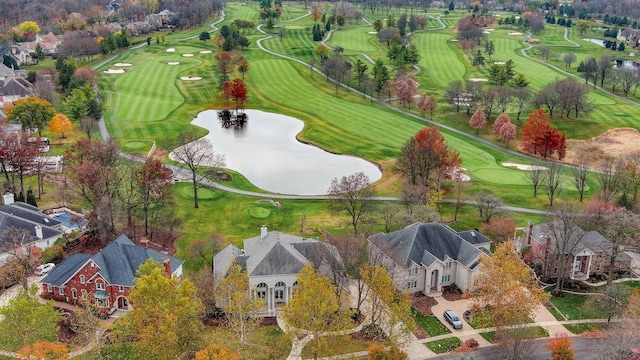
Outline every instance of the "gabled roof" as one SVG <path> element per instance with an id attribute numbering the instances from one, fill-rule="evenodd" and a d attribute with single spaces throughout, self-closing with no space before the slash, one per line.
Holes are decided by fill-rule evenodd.
<path id="1" fill-rule="evenodd" d="M 28 220 L 32 222 L 40 224 L 44 226 L 54 227 L 60 225 L 61 223 L 58 219 L 52 218 L 45 214 L 37 208 L 25 203 L 17 202 L 10 205 L 0 205 L 0 213 L 9 214 L 13 215 L 20 218 Z"/>
<path id="2" fill-rule="evenodd" d="M 46 284 L 50 284 L 53 286 L 59 286 L 63 285 L 85 264 L 91 259 L 91 255 L 79 253 L 77 254 L 73 254 L 68 257 L 51 271 L 41 282 Z"/>
<path id="3" fill-rule="evenodd" d="M 90 257 L 87 259 L 95 262 L 100 269 L 98 273 L 109 283 L 113 285 L 134 286 L 135 273 L 140 265 L 150 258 L 157 262 L 162 263 L 165 257 L 169 257 L 172 271 L 174 272 L 184 261 L 152 249 L 136 245 L 126 235 L 122 235 L 108 245 L 98 253 L 92 256 L 86 254 L 82 254 Z M 49 274 L 57 274 L 52 279 L 57 281 L 58 286 L 66 283 L 87 261 L 81 262 L 71 255 Z M 58 275 L 58 268 L 70 269 L 63 273 L 68 277 L 62 280 L 63 275 Z M 41 282 L 48 283 L 50 277 L 48 276 Z M 66 261 L 70 261 L 69 265 Z"/>
<path id="4" fill-rule="evenodd" d="M 457 234 L 468 242 L 474 245 L 486 244 L 490 244 L 491 240 L 476 230 L 470 230 L 466 231 L 460 232 Z"/>
<path id="5" fill-rule="evenodd" d="M 533 226 L 531 234 L 532 239 L 542 245 L 545 245 L 547 237 L 550 242 L 549 250 L 553 252 L 557 249 L 555 242 L 557 241 L 556 236 L 552 236 L 554 232 L 560 235 L 566 234 L 570 235 L 569 240 L 562 250 L 566 254 L 570 254 L 575 255 L 581 252 L 586 248 L 595 253 L 600 252 L 611 253 L 612 243 L 597 231 L 590 231 L 586 232 L 575 225 L 570 229 L 563 231 L 561 222 L 556 222 L 551 226 L 545 223 Z"/>
<path id="6" fill-rule="evenodd" d="M 382 233 L 371 236 L 368 240 L 382 251 L 401 267 L 408 268 L 413 264 L 423 264 L 429 267 L 435 260 L 444 261 L 447 257 L 456 260 L 467 267 L 482 253 L 479 249 L 465 239 L 452 229 L 440 223 L 415 223 L 403 229 L 390 233 Z"/>
<path id="7" fill-rule="evenodd" d="M 24 207 L 20 207 L 17 202 L 11 205 L 4 205 L 0 206 L 0 247 L 6 252 L 6 243 L 13 240 L 9 237 L 11 234 L 6 233 L 6 229 L 13 228 L 23 229 L 28 234 L 22 242 L 24 244 L 39 240 L 36 236 L 36 226 L 39 225 L 42 227 L 42 233 L 43 239 L 56 238 L 62 236 L 62 231 L 53 228 L 53 226 L 61 222 L 53 219 L 42 213 L 38 213 L 31 211 L 27 211 Z M 45 219 L 49 219 L 50 223 L 46 223 Z"/>
<path id="8" fill-rule="evenodd" d="M 318 267 L 323 263 L 340 263 L 340 257 L 330 244 L 312 239 L 304 239 L 300 237 L 277 232 L 269 232 L 265 235 L 244 239 L 244 250 L 239 249 L 231 244 L 214 256 L 214 271 L 221 276 L 226 276 L 229 267 L 234 261 L 245 269 L 250 276 L 289 275 L 298 274 L 304 265 L 310 262 Z M 329 260 L 329 256 L 334 257 Z"/>

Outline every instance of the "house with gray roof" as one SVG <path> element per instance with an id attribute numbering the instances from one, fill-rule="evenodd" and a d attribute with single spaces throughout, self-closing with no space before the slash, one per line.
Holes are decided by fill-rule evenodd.
<path id="1" fill-rule="evenodd" d="M 6 262 L 12 259 L 16 252 L 29 247 L 37 247 L 43 250 L 53 245 L 57 239 L 63 236 L 62 225 L 60 221 L 45 214 L 37 207 L 21 202 L 14 202 L 14 195 L 11 193 L 3 195 L 3 205 L 0 205 L 0 263 Z"/>
<path id="2" fill-rule="evenodd" d="M 341 264 L 340 257 L 335 247 L 327 243 L 313 239 L 305 239 L 300 237 L 279 232 L 268 232 L 266 226 L 262 226 L 260 236 L 244 239 L 242 250 L 231 244 L 215 255 L 213 260 L 214 274 L 219 277 L 225 277 L 233 264 L 238 264 L 246 271 L 249 277 L 249 282 L 255 296 L 266 299 L 266 311 L 263 315 L 274 316 L 277 309 L 288 302 L 292 298 L 293 290 L 297 283 L 297 275 L 306 264 L 312 263 L 319 272 L 325 274 L 329 273 L 332 265 Z"/>
<path id="3" fill-rule="evenodd" d="M 586 280 L 591 276 L 604 274 L 608 269 L 614 244 L 597 231 L 585 231 L 573 224 L 571 229 L 562 229 L 563 223 L 559 222 L 549 224 L 545 223 L 534 226 L 530 221 L 527 227 L 516 229 L 516 233 L 522 231 L 522 236 L 516 238 L 516 242 L 519 247 L 525 245 L 529 248 L 525 260 L 538 268 L 541 276 L 551 279 L 558 277 L 558 269 L 562 257 L 566 260 L 566 276 L 573 280 Z M 623 251 L 618 251 L 614 263 L 617 270 L 629 270 L 631 266 L 631 256 Z M 560 237 L 568 237 L 566 241 Z"/>
<path id="4" fill-rule="evenodd" d="M 480 273 L 479 265 L 480 257 L 489 254 L 491 240 L 487 238 L 475 230 L 462 232 L 457 232 L 444 224 L 436 223 L 414 223 L 401 230 L 389 233 L 379 233 L 369 237 L 369 257 L 371 263 L 385 266 L 399 289 L 411 292 L 422 292 L 426 294 L 441 292 L 443 286 L 450 286 L 454 285 L 463 290 L 468 290 L 474 287 L 473 277 Z"/>
<path id="5" fill-rule="evenodd" d="M 43 290 L 43 297 L 75 304 L 82 298 L 88 299 L 99 306 L 106 313 L 110 313 L 118 309 L 128 311 L 131 307 L 128 298 L 131 290 L 135 285 L 134 281 L 136 272 L 139 266 L 150 259 L 162 264 L 168 276 L 182 278 L 182 266 L 184 261 L 147 247 L 136 245 L 123 234 L 96 254 L 73 254 L 56 266 L 41 282 Z"/>

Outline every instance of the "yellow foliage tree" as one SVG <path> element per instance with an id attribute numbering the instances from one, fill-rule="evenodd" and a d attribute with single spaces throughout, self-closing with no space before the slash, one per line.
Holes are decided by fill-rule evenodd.
<path id="1" fill-rule="evenodd" d="M 211 344 L 210 346 L 200 351 L 195 354 L 195 360 L 240 360 L 240 357 L 236 354 L 230 353 L 229 349 L 223 346 L 216 344 Z"/>
<path id="2" fill-rule="evenodd" d="M 36 34 L 40 33 L 40 28 L 38 24 L 36 22 L 32 21 L 25 21 L 19 25 L 20 30 L 24 33 L 30 32 L 34 34 Z"/>
<path id="3" fill-rule="evenodd" d="M 29 345 L 18 351 L 18 353 L 22 359 L 33 360 L 66 360 L 69 358 L 68 353 L 68 348 L 66 344 L 55 342 L 36 342 L 35 344 Z"/>
<path id="4" fill-rule="evenodd" d="M 482 274 L 475 277 L 478 285 L 470 295 L 473 305 L 474 318 L 484 326 L 496 326 L 500 329 L 506 326 L 524 323 L 526 319 L 531 317 L 541 302 L 546 301 L 548 296 L 539 285 L 533 272 L 521 259 L 512 243 L 504 243 L 496 248 L 496 252 L 490 257 L 481 257 Z"/>
<path id="5" fill-rule="evenodd" d="M 72 131 L 73 127 L 71 122 L 67 116 L 61 113 L 59 113 L 53 117 L 49 124 L 50 130 L 55 133 L 60 133 L 62 138 L 66 137 L 65 133 Z"/>

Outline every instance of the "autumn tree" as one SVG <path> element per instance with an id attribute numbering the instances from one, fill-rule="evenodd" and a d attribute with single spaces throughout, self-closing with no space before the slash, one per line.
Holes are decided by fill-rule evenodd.
<path id="1" fill-rule="evenodd" d="M 30 33 L 34 35 L 40 33 L 40 27 L 36 22 L 32 21 L 23 21 L 19 26 L 20 31 L 24 33 Z"/>
<path id="2" fill-rule="evenodd" d="M 19 99 L 13 102 L 13 104 L 5 106 L 4 111 L 9 121 L 14 121 L 22 124 L 23 129 L 32 128 L 37 128 L 39 136 L 42 136 L 42 128 L 49 123 L 49 122 L 56 113 L 54 107 L 47 101 L 34 96 L 31 97 Z"/>
<path id="3" fill-rule="evenodd" d="M 637 347 L 638 341 L 640 341 L 640 293 L 636 288 L 627 300 L 626 310 L 619 322 L 614 322 L 606 332 L 606 336 L 602 338 L 597 347 L 596 354 L 599 359 L 620 359 L 621 354 L 626 354 L 633 347 Z"/>
<path id="4" fill-rule="evenodd" d="M 394 81 L 395 92 L 397 99 L 405 106 L 413 101 L 413 99 L 417 92 L 418 84 L 415 80 L 408 76 L 401 76 Z"/>
<path id="5" fill-rule="evenodd" d="M 132 342 L 135 353 L 143 358 L 164 359 L 175 359 L 184 352 L 200 348 L 203 326 L 199 318 L 203 306 L 196 295 L 196 289 L 189 280 L 181 280 L 176 277 L 169 278 L 161 265 L 149 259 L 136 271 L 135 285 L 129 296 L 131 303 L 135 304 L 134 308 L 118 319 L 113 328 L 113 339 L 117 342 Z"/>
<path id="6" fill-rule="evenodd" d="M 474 129 L 476 130 L 476 134 L 478 134 L 480 128 L 481 129 L 485 127 L 487 123 L 487 119 L 484 113 L 482 108 L 478 108 L 471 117 L 469 121 L 469 125 Z"/>
<path id="7" fill-rule="evenodd" d="M 234 61 L 233 57 L 231 53 L 227 51 L 222 51 L 215 55 L 215 59 L 217 64 L 217 68 L 220 74 L 220 86 L 229 79 L 229 74 L 234 71 Z"/>
<path id="8" fill-rule="evenodd" d="M 484 190 L 477 193 L 475 197 L 475 205 L 479 212 L 479 215 L 483 222 L 490 223 L 491 219 L 495 217 L 505 216 L 508 215 L 508 211 L 505 207 L 501 199 L 490 192 L 485 190 Z"/>
<path id="9" fill-rule="evenodd" d="M 5 147 L 1 156 L 7 157 L 1 160 L 6 161 L 5 175 L 11 174 L 11 182 L 12 188 L 16 191 L 16 186 L 15 181 L 17 176 L 19 182 L 19 189 L 21 194 L 25 194 L 24 181 L 26 177 L 34 172 L 37 163 L 36 159 L 40 154 L 39 149 L 42 143 L 41 138 L 36 138 L 34 143 L 29 143 L 30 136 L 28 132 L 23 131 L 19 133 L 7 134 L 6 142 L 1 146 Z"/>
<path id="10" fill-rule="evenodd" d="M 27 346 L 19 350 L 18 353 L 22 359 L 33 360 L 67 360 L 69 357 L 69 353 L 68 346 L 65 344 L 57 342 L 45 342 L 41 341 Z"/>
<path id="11" fill-rule="evenodd" d="M 622 284 L 612 284 L 605 287 L 601 292 L 587 298 L 584 304 L 584 310 L 600 314 L 607 319 L 606 327 L 610 327 L 611 323 L 611 319 L 615 316 L 621 316 L 625 311 L 627 304 L 627 300 L 633 291 L 632 287 Z"/>
<path id="12" fill-rule="evenodd" d="M 496 326 L 499 332 L 504 331 L 505 327 L 523 323 L 533 316 L 541 301 L 545 301 L 549 297 L 539 285 L 535 276 L 528 267 L 521 259 L 512 243 L 507 242 L 497 246 L 495 253 L 491 257 L 483 256 L 480 261 L 483 271 L 474 278 L 478 285 L 469 295 L 472 301 L 473 318 L 484 326 Z"/>
<path id="13" fill-rule="evenodd" d="M 573 340 L 568 337 L 566 333 L 559 333 L 554 335 L 554 337 L 550 338 L 548 344 L 544 347 L 551 351 L 551 358 L 554 360 L 574 360 L 575 350 L 572 348 Z"/>
<path id="14" fill-rule="evenodd" d="M 232 99 L 235 103 L 236 113 L 237 114 L 239 107 L 242 106 L 247 99 L 247 90 L 245 82 L 241 78 L 237 78 L 230 82 L 226 81 L 223 85 L 223 96 L 228 99 Z"/>
<path id="15" fill-rule="evenodd" d="M 110 139 L 105 142 L 86 139 L 82 139 L 71 145 L 65 153 L 65 165 L 68 176 L 74 186 L 68 195 L 90 210 L 89 221 L 89 228 L 96 232 L 102 243 L 106 243 L 109 234 L 115 230 L 117 199 L 121 181 L 121 174 L 119 166 L 119 160 L 118 149 L 114 141 Z"/>
<path id="16" fill-rule="evenodd" d="M 516 137 L 516 125 L 510 122 L 506 123 L 500 128 L 499 133 L 501 140 L 505 142 L 507 148 L 510 140 L 514 140 Z"/>
<path id="17" fill-rule="evenodd" d="M 336 286 L 337 296 L 342 299 L 350 279 L 354 281 L 357 290 L 356 297 L 356 309 L 357 313 L 361 312 L 362 308 L 368 289 L 362 275 L 361 269 L 368 264 L 367 240 L 362 237 L 338 236 L 332 236 L 328 234 L 326 240 L 328 244 L 334 246 L 340 256 L 339 257 L 331 256 L 326 258 L 330 259 L 328 264 L 331 268 L 331 279 Z"/>
<path id="18" fill-rule="evenodd" d="M 89 299 L 81 298 L 79 301 L 79 305 L 72 315 L 70 316 L 69 321 L 70 329 L 74 332 L 77 341 L 81 344 L 87 344 L 96 338 L 96 333 L 100 326 L 101 320 L 98 316 L 100 314 L 96 304 L 91 302 Z"/>
<path id="19" fill-rule="evenodd" d="M 510 241 L 513 237 L 514 232 L 517 226 L 516 222 L 510 218 L 499 218 L 494 220 L 489 223 L 483 222 L 480 227 L 480 232 L 492 240 L 492 243 L 496 245 L 506 242 Z"/>
<path id="20" fill-rule="evenodd" d="M 245 75 L 250 69 L 250 65 L 246 58 L 242 57 L 239 61 L 238 64 L 237 69 L 242 75 L 242 79 L 246 78 L 245 77 Z"/>
<path id="21" fill-rule="evenodd" d="M 218 285 L 215 290 L 216 296 L 224 311 L 224 315 L 228 323 L 238 337 L 241 344 L 247 344 L 249 334 L 259 325 L 261 318 L 256 316 L 256 311 L 260 310 L 264 305 L 264 300 L 252 295 L 252 289 L 250 288 L 249 277 L 246 271 L 239 265 L 235 263 L 231 265 L 226 277 L 220 280 Z"/>
<path id="22" fill-rule="evenodd" d="M 321 62 L 329 58 L 330 51 L 328 47 L 324 44 L 320 44 L 315 48 L 314 52 L 315 56 L 319 57 L 321 60 Z"/>
<path id="23" fill-rule="evenodd" d="M 55 115 L 49 123 L 50 130 L 55 133 L 60 133 L 62 138 L 66 138 L 65 133 L 71 132 L 73 128 L 71 122 L 67 116 L 63 114 L 59 113 L 60 114 Z"/>
<path id="24" fill-rule="evenodd" d="M 229 349 L 221 345 L 216 344 L 212 344 L 206 348 L 195 353 L 195 360 L 241 360 L 238 354 L 231 353 Z"/>
<path id="25" fill-rule="evenodd" d="M 535 154 L 541 154 L 545 159 L 555 152 L 558 154 L 559 159 L 563 158 L 566 151 L 566 135 L 559 132 L 556 128 L 552 126 L 549 120 L 549 116 L 541 109 L 537 109 L 529 115 L 527 121 L 522 127 L 522 132 L 521 139 L 522 145 L 525 151 Z"/>
<path id="26" fill-rule="evenodd" d="M 372 200 L 375 195 L 375 190 L 371 187 L 369 177 L 362 172 L 358 172 L 351 175 L 332 179 L 330 186 L 327 192 L 329 199 L 328 206 L 331 211 L 336 213 L 345 212 L 350 216 L 352 229 L 353 227 L 354 236 L 358 237 L 358 226 L 363 217 L 374 207 Z"/>
<path id="27" fill-rule="evenodd" d="M 199 208 L 198 193 L 198 189 L 206 178 L 198 174 L 198 170 L 205 166 L 215 171 L 221 167 L 225 167 L 225 162 L 224 155 L 217 154 L 213 151 L 213 147 L 210 141 L 204 137 L 200 137 L 194 133 L 182 133 L 177 136 L 176 148 L 170 154 L 173 158 L 182 162 L 191 170 L 194 199 L 194 208 Z"/>
<path id="28" fill-rule="evenodd" d="M 138 196 L 142 210 L 144 220 L 145 232 L 145 236 L 149 236 L 149 217 L 151 212 L 158 211 L 160 207 L 170 205 L 171 201 L 173 178 L 173 173 L 157 159 L 148 158 L 143 165 L 139 167 L 136 176 L 135 182 L 138 188 Z"/>
<path id="29" fill-rule="evenodd" d="M 433 95 L 428 96 L 425 94 L 417 101 L 416 106 L 416 108 L 421 110 L 421 111 L 424 116 L 425 112 L 429 112 L 431 118 L 433 118 L 433 114 L 437 109 L 438 105 L 437 100 Z"/>
<path id="30" fill-rule="evenodd" d="M 309 334 L 314 336 L 308 344 L 315 360 L 320 353 L 335 341 L 334 337 L 328 336 L 322 336 L 325 332 L 345 330 L 351 323 L 351 312 L 342 309 L 333 289 L 333 285 L 328 278 L 317 273 L 312 264 L 306 264 L 298 275 L 298 283 L 294 290 L 292 299 L 283 307 L 283 319 L 294 328 L 293 335 L 298 336 Z"/>
<path id="31" fill-rule="evenodd" d="M 216 297 L 216 288 L 219 282 L 218 276 L 207 267 L 204 267 L 194 273 L 189 274 L 188 278 L 194 285 L 197 291 L 196 295 L 200 300 L 203 305 L 203 309 L 202 317 L 203 319 L 219 315 L 219 310 Z"/>
<path id="32" fill-rule="evenodd" d="M 14 351 L 42 341 L 47 342 L 52 342 L 56 341 L 59 330 L 58 322 L 60 319 L 60 313 L 54 309 L 53 302 L 50 301 L 45 304 L 39 304 L 37 293 L 37 287 L 33 285 L 28 290 L 23 288 L 19 289 L 17 296 L 9 300 L 8 304 L 0 309 L 0 315 L 4 316 L 0 324 L 0 344 L 4 350 Z"/>
<path id="33" fill-rule="evenodd" d="M 368 348 L 367 352 L 369 360 L 405 360 L 409 358 L 407 353 L 406 353 L 395 346 L 393 346 L 388 349 L 381 345 L 373 344 Z"/>
<path id="34" fill-rule="evenodd" d="M 411 300 L 408 293 L 399 291 L 396 287 L 395 283 L 389 274 L 386 268 L 380 265 L 365 265 L 361 270 L 361 275 L 369 289 L 366 298 L 368 305 L 368 315 L 369 323 L 363 327 L 363 331 L 380 337 L 384 331 L 387 338 L 391 339 L 395 343 L 399 343 L 403 341 L 402 337 L 415 328 L 415 323 L 411 311 Z"/>

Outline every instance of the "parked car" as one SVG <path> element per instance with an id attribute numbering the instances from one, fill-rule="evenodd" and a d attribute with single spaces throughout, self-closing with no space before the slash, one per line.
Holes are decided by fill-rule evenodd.
<path id="1" fill-rule="evenodd" d="M 55 264 L 51 263 L 44 263 L 46 264 L 39 265 L 36 269 L 34 273 L 36 274 L 34 275 L 43 275 L 48 274 L 54 267 L 55 269 Z"/>
<path id="2" fill-rule="evenodd" d="M 463 324 L 459 317 L 451 310 L 446 310 L 444 313 L 444 319 L 451 324 L 454 329 L 462 329 L 463 325 Z"/>

